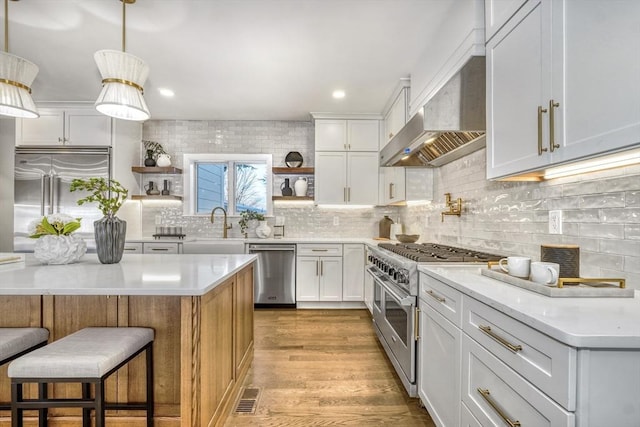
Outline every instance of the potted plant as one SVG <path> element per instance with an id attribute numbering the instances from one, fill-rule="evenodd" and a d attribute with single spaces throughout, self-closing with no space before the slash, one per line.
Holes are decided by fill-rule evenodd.
<path id="1" fill-rule="evenodd" d="M 239 224 L 242 235 L 243 233 L 246 239 L 248 236 L 247 230 L 249 227 L 249 223 L 254 220 L 261 221 L 265 221 L 264 215 L 254 211 L 250 210 L 246 210 L 240 213 L 241 218 L 238 224 Z"/>
<path id="2" fill-rule="evenodd" d="M 159 155 L 164 155 L 168 155 L 167 154 L 163 147 L 160 143 L 154 141 L 146 140 L 142 141 L 147 156 L 144 161 L 144 165 L 148 167 L 156 166 L 156 161 Z"/>
<path id="3" fill-rule="evenodd" d="M 91 178 L 87 179 L 74 179 L 71 184 L 70 191 L 82 190 L 90 193 L 77 201 L 78 205 L 95 202 L 105 217 L 94 222 L 94 232 L 98 257 L 101 263 L 106 264 L 118 263 L 123 256 L 126 233 L 126 222 L 116 217 L 117 212 L 124 202 L 128 195 L 128 191 L 118 181 L 101 178 Z"/>
<path id="4" fill-rule="evenodd" d="M 66 214 L 59 213 L 49 215 L 33 221 L 28 225 L 29 237 L 38 239 L 35 244 L 34 249 L 34 257 L 38 260 L 46 264 L 67 264 L 77 261 L 85 254 L 87 249 L 86 242 L 80 237 L 72 233 L 80 228 L 80 218 L 74 218 Z"/>

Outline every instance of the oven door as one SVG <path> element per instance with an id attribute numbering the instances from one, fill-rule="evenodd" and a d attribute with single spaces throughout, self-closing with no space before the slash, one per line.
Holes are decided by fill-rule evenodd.
<path id="1" fill-rule="evenodd" d="M 373 268 L 369 268 L 368 273 L 372 275 L 374 279 L 373 319 L 383 340 L 383 344 L 394 366 L 402 371 L 397 373 L 401 376 L 405 376 L 409 383 L 415 384 L 416 376 L 416 328 L 415 324 L 416 316 L 416 297 L 411 295 L 386 279 Z"/>

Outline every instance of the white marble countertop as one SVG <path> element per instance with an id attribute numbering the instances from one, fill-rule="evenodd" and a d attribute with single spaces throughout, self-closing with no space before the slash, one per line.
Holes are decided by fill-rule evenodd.
<path id="1" fill-rule="evenodd" d="M 640 349 L 640 291 L 636 290 L 634 298 L 551 298 L 481 275 L 479 266 L 444 266 L 434 267 L 420 266 L 419 270 L 484 303 L 570 346 L 585 348 L 629 348 Z"/>
<path id="2" fill-rule="evenodd" d="M 148 237 L 129 238 L 125 241 L 133 243 L 137 242 L 144 243 L 158 242 L 167 243 L 201 242 L 205 243 L 210 242 L 222 242 L 220 241 L 236 242 L 240 241 L 245 243 L 252 244 L 260 243 L 267 244 L 291 244 L 314 243 L 358 243 L 376 245 L 381 242 L 394 243 L 399 243 L 398 241 L 390 240 L 383 241 L 370 238 L 329 238 L 307 237 L 298 237 L 268 238 L 264 239 L 255 237 L 246 238 L 196 238 L 188 236 L 182 239 L 169 237 L 158 238 Z"/>
<path id="3" fill-rule="evenodd" d="M 256 255 L 186 255 L 164 254 L 125 254 L 118 264 L 101 264 L 95 254 L 86 254 L 78 263 L 63 265 L 42 265 L 31 254 L 27 254 L 25 262 L 0 265 L 0 295 L 156 295 L 197 296 L 205 294 L 255 260 Z"/>

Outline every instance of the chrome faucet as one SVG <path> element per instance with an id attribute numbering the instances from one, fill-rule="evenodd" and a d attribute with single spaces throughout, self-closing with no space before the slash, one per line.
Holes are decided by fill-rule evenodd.
<path id="1" fill-rule="evenodd" d="M 210 221 L 213 225 L 214 221 L 214 216 L 215 212 L 219 209 L 222 210 L 224 216 L 223 223 L 223 238 L 227 238 L 228 234 L 227 230 L 232 228 L 232 224 L 228 225 L 227 220 L 227 214 L 226 210 L 222 207 L 216 207 L 211 211 Z"/>

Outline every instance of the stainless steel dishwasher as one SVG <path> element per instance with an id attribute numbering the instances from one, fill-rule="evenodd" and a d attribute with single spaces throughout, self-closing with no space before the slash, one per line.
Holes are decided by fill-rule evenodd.
<path id="1" fill-rule="evenodd" d="M 254 301 L 256 307 L 295 307 L 296 303 L 295 274 L 295 264 L 296 246 L 292 244 L 249 244 L 248 253 L 258 255 L 257 261 L 254 265 Z"/>

